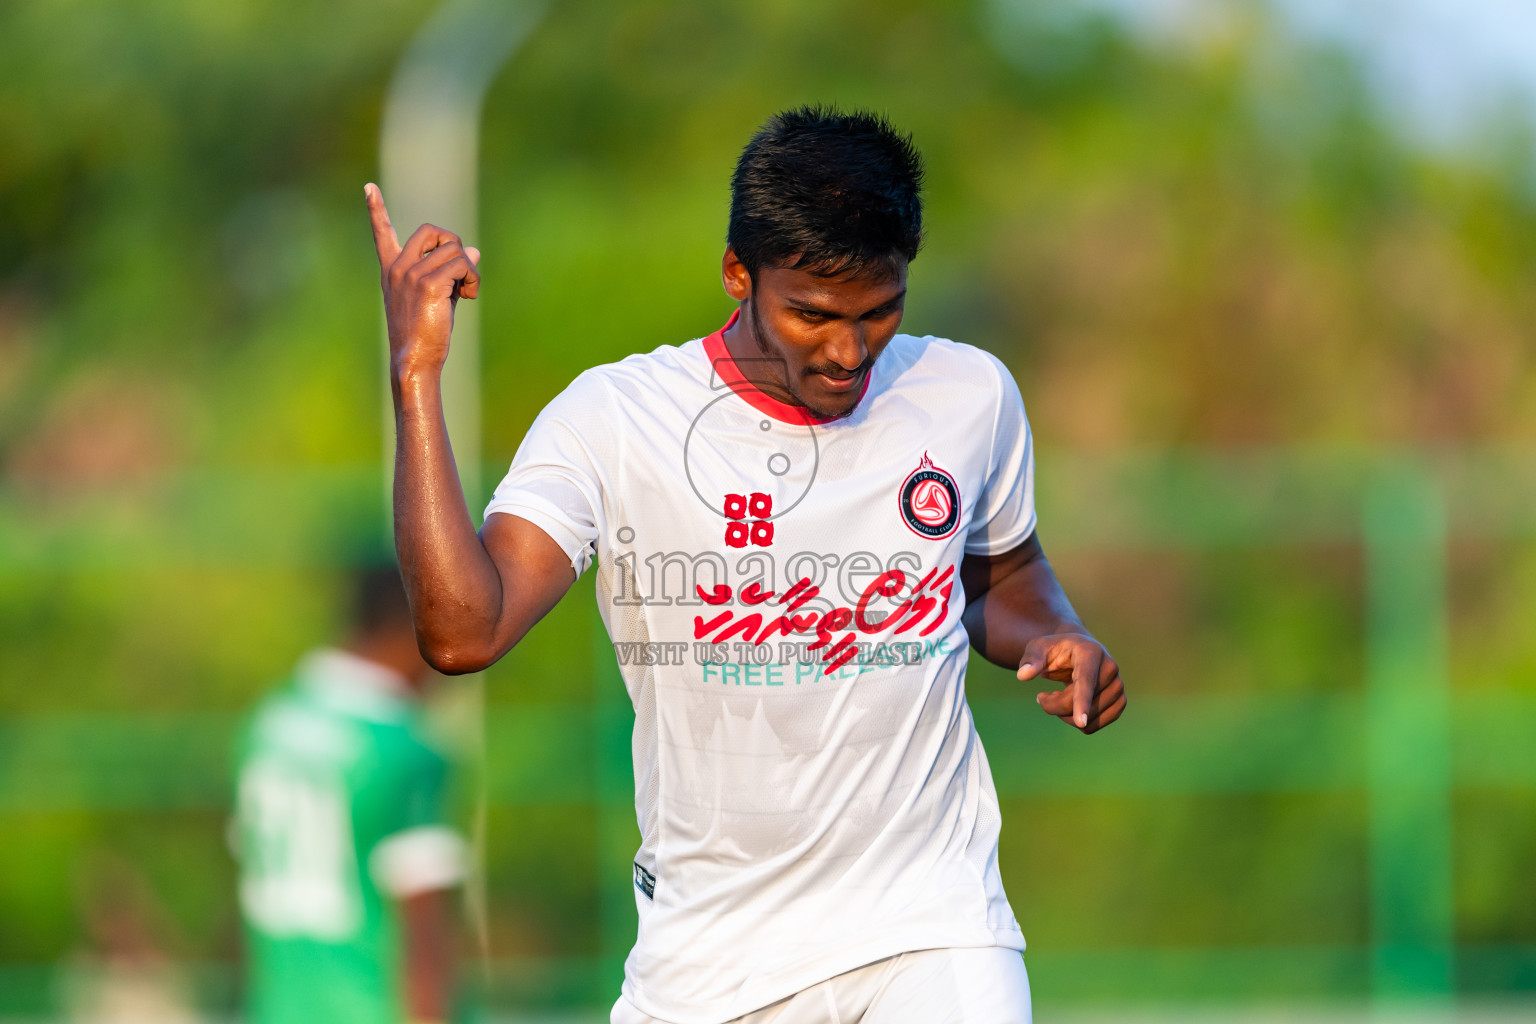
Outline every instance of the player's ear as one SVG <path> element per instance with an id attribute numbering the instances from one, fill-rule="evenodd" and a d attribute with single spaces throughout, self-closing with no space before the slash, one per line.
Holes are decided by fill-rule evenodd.
<path id="1" fill-rule="evenodd" d="M 722 261 L 722 282 L 725 290 L 730 297 L 738 302 L 746 300 L 751 294 L 753 282 L 750 273 L 731 247 L 726 248 Z"/>

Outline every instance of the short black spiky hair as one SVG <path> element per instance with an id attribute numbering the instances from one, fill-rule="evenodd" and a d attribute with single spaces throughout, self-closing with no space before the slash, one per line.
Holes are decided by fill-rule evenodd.
<path id="1" fill-rule="evenodd" d="M 916 256 L 922 241 L 922 161 L 909 135 L 897 131 L 884 117 L 868 111 L 843 112 L 827 106 L 803 106 L 771 116 L 744 148 L 733 175 L 728 243 L 752 276 L 765 267 L 790 267 L 828 276 L 895 272 L 898 260 L 910 261 Z"/>

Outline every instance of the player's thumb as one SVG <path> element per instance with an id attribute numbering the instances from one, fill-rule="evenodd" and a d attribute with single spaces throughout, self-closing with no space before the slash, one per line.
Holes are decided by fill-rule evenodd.
<path id="1" fill-rule="evenodd" d="M 477 247 L 465 246 L 464 252 L 468 259 L 477 267 L 480 261 L 481 254 Z"/>
<path id="2" fill-rule="evenodd" d="M 1017 673 L 1017 678 L 1023 682 L 1035 678 L 1045 671 L 1047 660 L 1047 652 L 1043 644 L 1037 639 L 1029 642 L 1026 646 L 1024 656 L 1021 661 Z"/>

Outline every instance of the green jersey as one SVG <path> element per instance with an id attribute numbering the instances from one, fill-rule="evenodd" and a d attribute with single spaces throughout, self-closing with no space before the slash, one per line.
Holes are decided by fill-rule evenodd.
<path id="1" fill-rule="evenodd" d="M 447 823 L 447 762 L 424 737 L 420 714 L 402 678 L 379 665 L 341 651 L 322 650 L 301 662 L 291 683 L 265 700 L 255 713 L 240 746 L 234 839 L 240 863 L 240 903 L 247 928 L 248 1018 L 253 1024 L 368 1024 L 403 1021 L 401 946 L 393 900 L 458 884 L 464 868 L 464 844 Z"/>

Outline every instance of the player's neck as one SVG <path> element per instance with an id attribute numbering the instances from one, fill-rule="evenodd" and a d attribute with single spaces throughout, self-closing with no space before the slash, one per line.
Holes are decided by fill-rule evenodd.
<path id="1" fill-rule="evenodd" d="M 771 352 L 761 338 L 753 309 L 749 301 L 742 304 L 739 314 L 721 336 L 727 352 L 735 363 L 737 372 L 757 389 L 777 400 L 798 407 L 804 407 L 802 402 L 788 390 L 785 380 L 788 370 L 786 361 Z"/>
<path id="2" fill-rule="evenodd" d="M 349 653 L 387 669 L 400 676 L 413 694 L 419 694 L 426 672 L 426 666 L 419 653 L 412 634 L 395 635 L 386 631 L 372 634 L 362 633 L 350 637 L 344 647 Z"/>

